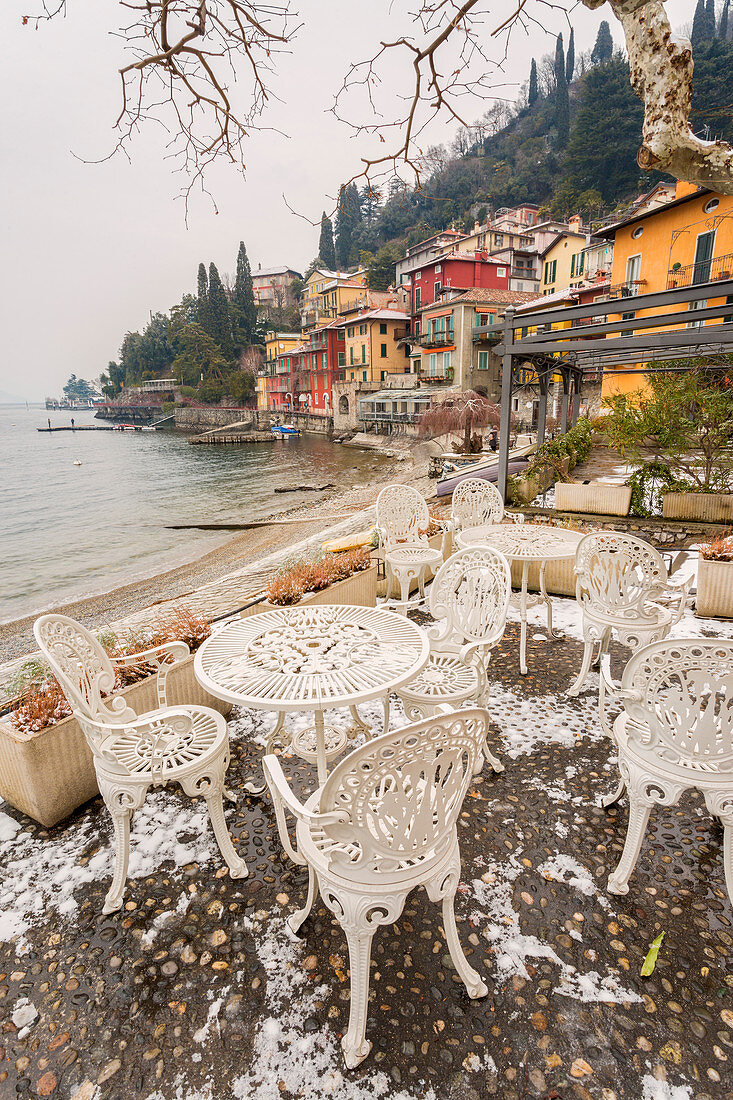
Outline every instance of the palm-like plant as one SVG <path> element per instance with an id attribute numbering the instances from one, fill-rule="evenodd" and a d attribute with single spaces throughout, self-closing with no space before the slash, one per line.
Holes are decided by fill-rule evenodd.
<path id="1" fill-rule="evenodd" d="M 490 402 L 486 397 L 472 390 L 468 390 L 448 395 L 422 415 L 419 422 L 420 436 L 430 436 L 441 435 L 455 431 L 463 431 L 462 453 L 469 453 L 481 449 L 480 445 L 474 449 L 473 434 L 475 429 L 484 428 L 490 425 L 498 427 L 500 420 L 499 406 Z"/>

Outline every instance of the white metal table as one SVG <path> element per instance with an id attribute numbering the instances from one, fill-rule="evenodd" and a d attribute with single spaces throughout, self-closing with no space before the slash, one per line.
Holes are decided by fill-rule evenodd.
<path id="1" fill-rule="evenodd" d="M 345 730 L 325 725 L 324 710 L 349 707 L 357 729 L 370 730 L 360 721 L 356 705 L 380 697 L 388 702 L 389 694 L 409 681 L 422 670 L 429 657 L 429 638 L 418 626 L 404 616 L 377 608 L 336 605 L 323 605 L 300 608 L 282 607 L 229 623 L 206 640 L 196 653 L 194 667 L 196 678 L 214 696 L 237 705 L 278 712 L 278 722 L 266 741 L 268 753 L 276 740 L 289 745 L 300 757 L 317 763 L 319 785 L 326 781 L 328 761 L 345 749 L 348 735 Z M 283 732 L 286 713 L 313 712 L 315 725 L 290 737 Z"/>
<path id="2" fill-rule="evenodd" d="M 540 602 L 546 605 L 549 637 L 556 638 L 552 626 L 552 604 L 545 587 L 545 570 L 547 562 L 574 559 L 577 547 L 584 533 L 545 525 L 525 523 L 508 525 L 489 525 L 471 528 L 457 533 L 456 542 L 462 548 L 480 545 L 487 545 L 501 552 L 512 562 L 522 563 L 521 590 L 511 598 L 512 605 L 519 608 L 521 624 L 520 645 L 520 670 L 523 675 L 528 671 L 526 657 L 527 610 Z M 539 594 L 528 596 L 527 585 L 529 565 L 539 562 Z"/>

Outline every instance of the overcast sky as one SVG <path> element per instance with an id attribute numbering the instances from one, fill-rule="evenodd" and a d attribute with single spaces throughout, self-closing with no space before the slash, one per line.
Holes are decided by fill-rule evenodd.
<path id="1" fill-rule="evenodd" d="M 113 146 L 112 126 L 118 107 L 118 69 L 124 58 L 124 42 L 109 33 L 120 25 L 118 0 L 68 0 L 69 15 L 35 30 L 21 25 L 21 16 L 40 7 L 40 0 L 2 0 L 0 19 L 0 98 L 3 136 L 2 281 L 0 289 L 5 343 L 0 364 L 0 401 L 9 393 L 32 401 L 58 393 L 71 372 L 93 379 L 116 357 L 124 332 L 142 327 L 152 311 L 166 310 L 195 287 L 198 262 L 214 260 L 221 273 L 233 271 L 239 241 L 244 239 L 253 269 L 283 263 L 302 271 L 317 251 L 318 230 L 288 211 L 283 193 L 292 207 L 314 220 L 332 203 L 340 182 L 356 172 L 367 143 L 351 135 L 327 110 L 348 63 L 368 55 L 383 37 L 409 32 L 408 0 L 305 0 L 298 6 L 304 23 L 289 54 L 279 58 L 276 89 L 281 102 L 274 104 L 268 121 L 288 134 L 260 133 L 249 141 L 246 178 L 223 166 L 208 178 L 219 212 L 203 197 L 192 201 L 187 227 L 178 194 L 182 183 L 166 160 L 162 136 L 150 128 L 131 145 L 131 164 L 120 156 L 99 165 L 76 160 L 102 157 Z M 535 7 L 547 24 L 513 38 L 502 76 L 511 99 L 527 76 L 530 58 L 555 49 L 551 35 L 567 27 L 557 10 Z M 578 51 L 592 47 L 600 18 L 608 16 L 616 45 L 622 45 L 621 29 L 605 9 L 593 14 L 578 5 L 571 10 Z M 675 26 L 691 18 L 693 0 L 669 0 L 668 10 Z M 456 126 L 437 121 L 429 136 L 429 143 L 450 142 Z M 485 6 L 494 13 L 492 27 L 509 8 L 509 0 Z M 398 85 L 405 69 L 388 70 L 388 87 Z M 499 61 L 503 50 L 499 43 L 487 47 Z M 486 106 L 479 103 L 467 115 L 479 117 Z"/>

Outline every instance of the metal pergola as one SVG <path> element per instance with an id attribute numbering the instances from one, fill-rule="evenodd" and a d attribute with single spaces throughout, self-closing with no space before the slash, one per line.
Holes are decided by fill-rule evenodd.
<path id="1" fill-rule="evenodd" d="M 519 313 L 510 305 L 504 313 L 503 338 L 495 350 L 502 358 L 502 378 L 498 489 L 506 500 L 512 396 L 516 388 L 530 383 L 539 387 L 538 446 L 544 441 L 547 407 L 547 394 L 554 377 L 559 376 L 561 383 L 561 429 L 564 433 L 577 418 L 584 376 L 649 372 L 648 363 L 733 353 L 733 280 L 720 280 L 654 293 L 628 296 L 567 307 L 551 308 Z M 722 300 L 719 305 L 707 306 L 710 300 Z"/>

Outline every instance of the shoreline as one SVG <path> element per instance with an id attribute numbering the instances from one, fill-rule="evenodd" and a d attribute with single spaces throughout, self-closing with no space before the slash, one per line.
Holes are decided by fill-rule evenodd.
<path id="1" fill-rule="evenodd" d="M 347 514 L 354 514 L 373 505 L 379 490 L 400 472 L 400 480 L 414 484 L 424 481 L 429 485 L 420 446 L 403 445 L 403 458 L 395 458 L 394 443 L 379 475 L 369 481 L 330 490 L 314 502 L 277 513 L 269 521 L 259 521 L 191 560 L 117 586 L 101 594 L 83 596 L 45 608 L 77 619 L 84 625 L 94 629 L 186 595 L 239 569 L 327 530 Z M 15 661 L 36 651 L 32 627 L 41 610 L 0 624 L 0 665 Z"/>

